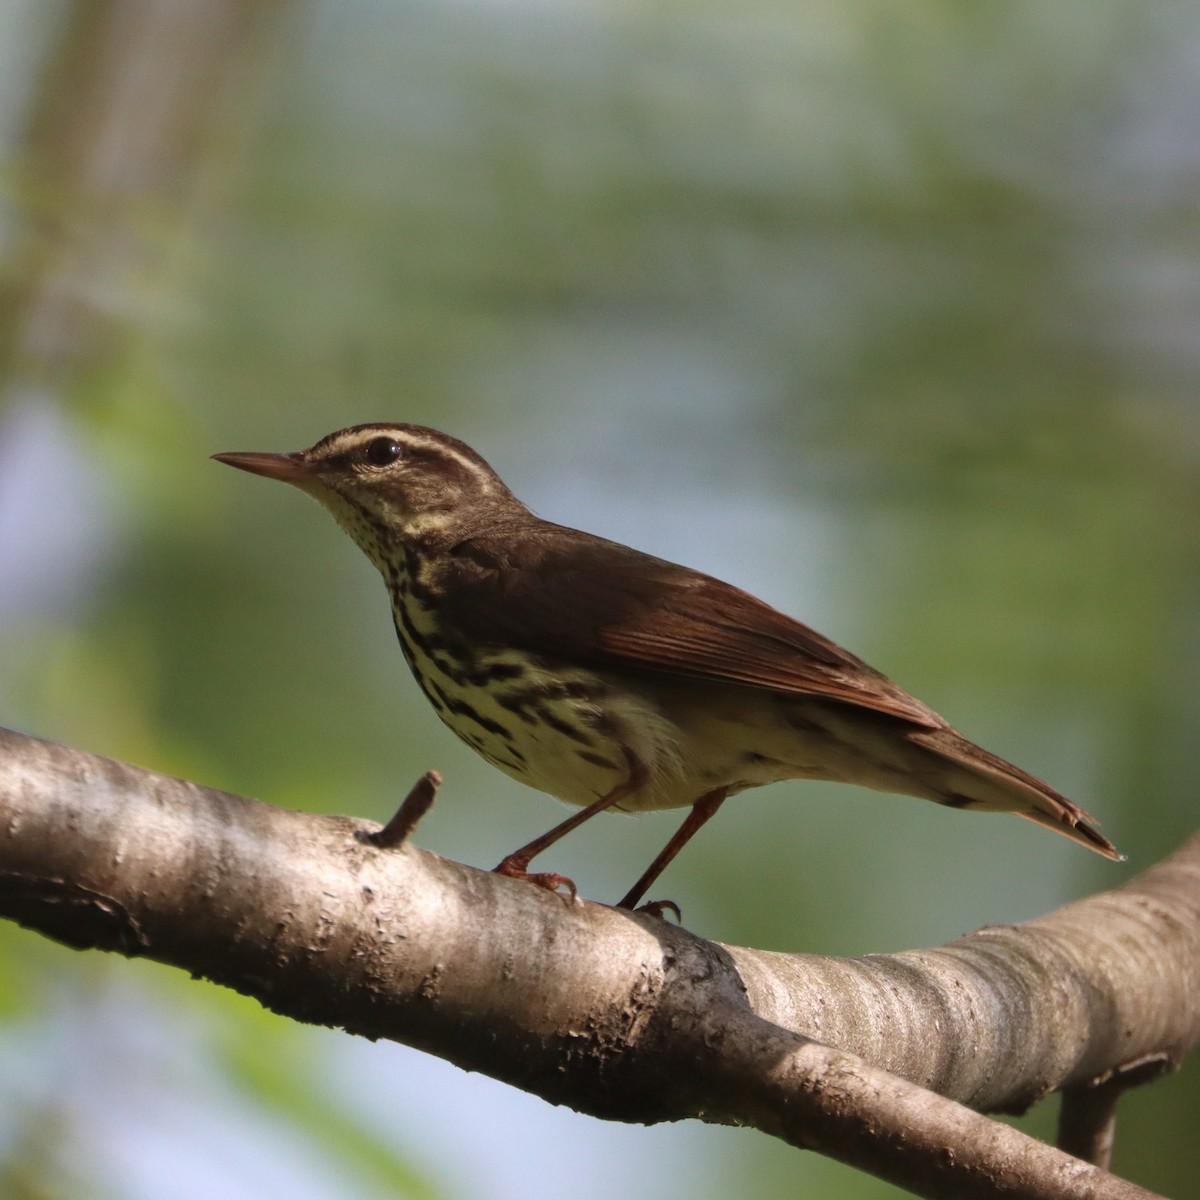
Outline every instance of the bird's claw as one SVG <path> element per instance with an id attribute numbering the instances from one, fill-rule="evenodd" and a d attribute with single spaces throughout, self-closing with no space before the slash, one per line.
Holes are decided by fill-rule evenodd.
<path id="1" fill-rule="evenodd" d="M 638 907 L 634 912 L 653 916 L 665 921 L 664 913 L 668 910 L 674 913 L 676 924 L 682 924 L 681 910 L 675 902 L 667 900 L 649 902 Z"/>
<path id="2" fill-rule="evenodd" d="M 577 888 L 570 878 L 554 872 L 527 872 L 521 864 L 513 863 L 506 859 L 493 869 L 492 873 L 527 882 L 552 893 L 561 895 L 563 899 L 573 903 L 578 899 Z"/>

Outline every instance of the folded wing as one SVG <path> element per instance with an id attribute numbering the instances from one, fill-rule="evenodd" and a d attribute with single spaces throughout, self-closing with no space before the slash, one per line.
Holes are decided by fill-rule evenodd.
<path id="1" fill-rule="evenodd" d="M 935 713 L 874 669 L 828 639 L 745 592 L 716 579 L 607 541 L 560 528 L 550 545 L 524 543 L 514 555 L 511 530 L 503 540 L 475 539 L 459 548 L 456 569 L 462 574 L 452 594 L 463 597 L 451 619 L 463 629 L 503 644 L 597 666 L 633 669 L 841 701 L 933 730 L 945 724 Z"/>

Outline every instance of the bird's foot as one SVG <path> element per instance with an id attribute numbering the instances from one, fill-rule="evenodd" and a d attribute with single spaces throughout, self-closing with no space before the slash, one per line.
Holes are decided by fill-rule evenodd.
<path id="1" fill-rule="evenodd" d="M 633 910 L 640 914 L 647 914 L 665 920 L 665 912 L 669 910 L 674 914 L 676 923 L 682 924 L 681 910 L 675 902 L 668 900 L 661 900 L 646 903 Z"/>
<path id="2" fill-rule="evenodd" d="M 571 879 L 558 873 L 548 872 L 529 872 L 525 869 L 526 863 L 513 860 L 515 855 L 504 860 L 493 869 L 493 873 L 527 882 L 550 892 L 561 895 L 568 901 L 573 902 L 577 899 L 577 887 Z"/>

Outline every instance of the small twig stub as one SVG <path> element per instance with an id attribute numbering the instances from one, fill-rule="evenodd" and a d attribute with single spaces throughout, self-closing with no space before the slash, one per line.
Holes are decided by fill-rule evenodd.
<path id="1" fill-rule="evenodd" d="M 440 773 L 431 769 L 415 783 L 395 814 L 387 824 L 376 832 L 367 835 L 367 839 L 381 849 L 392 849 L 404 844 L 411 836 L 419 822 L 432 806 L 442 781 Z"/>

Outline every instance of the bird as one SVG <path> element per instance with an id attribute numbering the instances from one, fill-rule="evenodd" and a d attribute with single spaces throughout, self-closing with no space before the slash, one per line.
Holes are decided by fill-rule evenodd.
<path id="1" fill-rule="evenodd" d="M 484 458 L 456 437 L 413 423 L 371 423 L 341 429 L 296 453 L 230 452 L 212 456 L 224 464 L 296 486 L 322 504 L 380 572 L 387 586 L 396 634 L 412 675 L 441 720 L 489 763 L 517 780 L 577 807 L 577 812 L 501 860 L 495 872 L 575 896 L 574 882 L 559 873 L 529 871 L 534 858 L 601 810 L 688 809 L 681 826 L 617 905 L 634 910 L 668 864 L 731 795 L 786 779 L 833 780 L 930 800 L 952 808 L 1013 812 L 1117 861 L 1122 857 L 1086 811 L 1034 776 L 968 740 L 936 712 L 838 644 L 732 584 L 610 540 L 542 519 L 518 499 Z"/>

